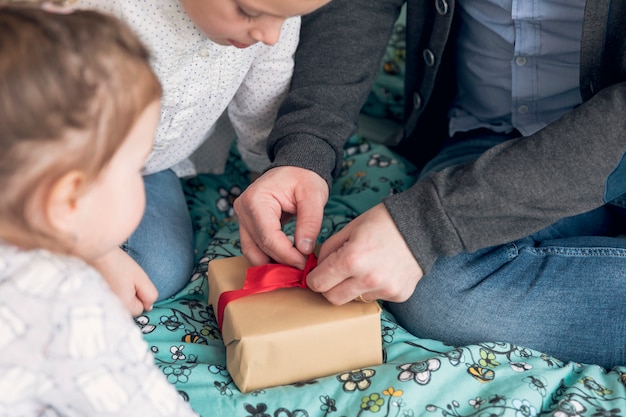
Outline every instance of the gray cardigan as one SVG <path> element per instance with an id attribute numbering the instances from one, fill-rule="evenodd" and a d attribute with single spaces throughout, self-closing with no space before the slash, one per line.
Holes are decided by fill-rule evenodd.
<path id="1" fill-rule="evenodd" d="M 626 190 L 626 76 L 626 0 L 592 0 L 586 6 L 581 56 L 581 92 L 584 103 L 562 118 L 533 135 L 509 141 L 490 150 L 473 163 L 447 169 L 422 180 L 405 192 L 385 198 L 384 203 L 415 257 L 427 274 L 436 258 L 508 242 L 540 230 L 561 218 L 585 212 L 620 197 Z M 268 145 L 272 166 L 294 165 L 314 170 L 330 183 L 341 167 L 343 143 L 356 131 L 357 115 L 377 74 L 386 45 L 403 0 L 334 0 L 328 5 L 304 19 L 292 89 L 282 106 Z M 434 139 L 445 124 L 446 107 L 453 93 L 454 73 L 447 59 L 454 30 L 454 0 L 408 0 L 407 25 L 407 73 L 406 88 L 406 122 L 401 144 L 418 156 L 435 152 L 438 145 Z"/>

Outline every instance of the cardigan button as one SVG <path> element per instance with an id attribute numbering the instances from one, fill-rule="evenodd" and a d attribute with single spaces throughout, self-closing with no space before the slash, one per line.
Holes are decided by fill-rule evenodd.
<path id="1" fill-rule="evenodd" d="M 431 67 L 434 65 L 435 61 L 435 57 L 433 53 L 430 49 L 425 49 L 423 52 L 423 57 L 424 61 L 427 66 Z"/>
<path id="2" fill-rule="evenodd" d="M 419 93 L 414 93 L 413 98 L 413 106 L 415 110 L 419 110 L 421 108 L 422 104 L 422 99 Z"/>
<path id="3" fill-rule="evenodd" d="M 448 12 L 448 4 L 446 0 L 435 0 L 435 6 L 438 14 L 443 16 L 447 14 Z"/>

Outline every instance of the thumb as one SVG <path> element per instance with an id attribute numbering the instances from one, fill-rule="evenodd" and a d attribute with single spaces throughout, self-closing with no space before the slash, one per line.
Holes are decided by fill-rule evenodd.
<path id="1" fill-rule="evenodd" d="M 313 252 L 321 227 L 323 215 L 324 204 L 311 200 L 302 207 L 299 207 L 296 218 L 296 227 L 294 239 L 295 246 L 302 254 L 307 255 Z"/>

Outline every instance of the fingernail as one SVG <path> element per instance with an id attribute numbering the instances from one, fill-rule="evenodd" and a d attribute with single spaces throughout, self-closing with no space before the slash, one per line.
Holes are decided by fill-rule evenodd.
<path id="1" fill-rule="evenodd" d="M 313 240 L 305 238 L 306 239 L 301 239 L 299 242 L 298 248 L 301 252 L 305 254 L 309 254 L 313 251 L 314 247 L 314 243 Z"/>

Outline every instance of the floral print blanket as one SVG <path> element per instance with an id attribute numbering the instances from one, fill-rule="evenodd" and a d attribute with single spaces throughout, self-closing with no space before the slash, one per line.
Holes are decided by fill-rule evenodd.
<path id="1" fill-rule="evenodd" d="M 608 372 L 598 366 L 567 363 L 524 347 L 495 342 L 466 346 L 449 346 L 437 341 L 418 339 L 399 326 L 392 315 L 383 308 L 381 323 L 384 363 L 379 366 L 350 370 L 314 380 L 241 394 L 225 368 L 225 350 L 212 309 L 207 303 L 208 291 L 206 272 L 208 260 L 240 254 L 237 223 L 233 215 L 232 201 L 248 183 L 246 170 L 233 151 L 226 174 L 219 176 L 202 175 L 183 181 L 195 227 L 197 268 L 189 284 L 175 297 L 161 302 L 150 312 L 136 318 L 158 366 L 166 377 L 201 416 L 256 417 L 375 416 L 386 417 L 411 416 L 504 416 L 529 417 L 541 415 L 611 417 L 626 416 L 626 366 Z M 326 211 L 320 242 L 378 201 L 386 195 L 404 190 L 413 183 L 415 175 L 412 167 L 383 146 L 370 144 L 355 136 L 345 148 L 344 172 L 335 182 Z M 293 224 L 287 224 L 286 233 L 292 232 Z"/>

